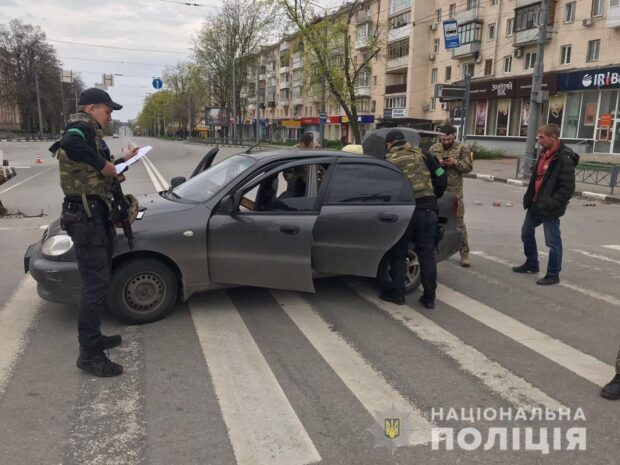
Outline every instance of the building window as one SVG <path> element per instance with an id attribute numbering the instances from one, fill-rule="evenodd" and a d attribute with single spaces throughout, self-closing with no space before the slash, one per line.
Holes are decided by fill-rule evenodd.
<path id="1" fill-rule="evenodd" d="M 540 4 L 535 4 L 526 7 L 515 10 L 515 31 L 519 32 L 520 31 L 536 28 L 539 15 L 540 8 Z"/>
<path id="2" fill-rule="evenodd" d="M 441 23 L 442 17 L 442 11 L 441 9 L 437 9 L 436 12 L 436 21 L 437 23 Z"/>
<path id="3" fill-rule="evenodd" d="M 433 68 L 431 72 L 431 84 L 437 83 L 438 81 L 438 68 Z"/>
<path id="4" fill-rule="evenodd" d="M 371 102 L 371 111 L 372 113 L 376 112 L 376 102 L 377 101 L 373 100 Z"/>
<path id="5" fill-rule="evenodd" d="M 491 6 L 492 6 L 496 5 L 498 0 L 491 0 Z"/>
<path id="6" fill-rule="evenodd" d="M 467 0 L 467 10 L 470 10 L 478 6 L 479 2 L 479 0 Z"/>
<path id="7" fill-rule="evenodd" d="M 535 65 L 536 59 L 536 52 L 530 52 L 525 54 L 524 69 L 526 70 L 533 69 Z"/>
<path id="8" fill-rule="evenodd" d="M 398 15 L 390 19 L 389 20 L 389 29 L 391 30 L 400 28 L 410 24 L 411 10 L 406 12 Z"/>
<path id="9" fill-rule="evenodd" d="M 451 66 L 446 66 L 445 69 L 445 81 L 447 82 L 451 81 L 452 70 Z"/>
<path id="10" fill-rule="evenodd" d="M 373 77 L 373 86 L 377 86 L 377 77 L 375 74 Z"/>
<path id="11" fill-rule="evenodd" d="M 395 97 L 387 97 L 385 101 L 385 108 L 387 109 L 398 108 L 405 108 L 406 104 L 406 96 L 397 96 Z"/>
<path id="12" fill-rule="evenodd" d="M 409 38 L 402 40 L 388 45 L 388 58 L 393 59 L 403 57 L 409 55 Z"/>
<path id="13" fill-rule="evenodd" d="M 565 23 L 571 23 L 575 21 L 576 6 L 576 2 L 570 2 L 565 5 L 565 17 L 564 19 Z"/>
<path id="14" fill-rule="evenodd" d="M 486 59 L 485 62 L 484 74 L 485 76 L 489 76 L 492 74 L 493 68 L 493 60 L 491 59 Z"/>
<path id="15" fill-rule="evenodd" d="M 512 36 L 514 32 L 514 18 L 509 18 L 508 20 L 507 18 L 506 29 L 506 36 Z"/>
<path id="16" fill-rule="evenodd" d="M 496 28 L 496 24 L 494 23 L 488 25 L 488 40 L 490 41 L 495 40 Z"/>
<path id="17" fill-rule="evenodd" d="M 390 5 L 389 12 L 390 16 L 401 11 L 405 9 L 406 8 L 410 8 L 411 4 L 411 0 L 391 0 Z"/>
<path id="18" fill-rule="evenodd" d="M 434 111 L 436 108 L 436 100 L 435 98 L 431 98 L 430 101 L 430 109 Z"/>
<path id="19" fill-rule="evenodd" d="M 439 38 L 435 38 L 434 41 L 433 49 L 433 53 L 437 54 L 438 53 L 439 53 L 440 44 L 440 40 Z"/>
<path id="20" fill-rule="evenodd" d="M 467 63 L 463 65 L 463 78 L 465 78 L 467 76 L 472 76 L 474 75 L 475 63 Z"/>
<path id="21" fill-rule="evenodd" d="M 592 0 L 592 17 L 597 17 L 602 16 L 604 11 L 603 0 Z"/>
<path id="22" fill-rule="evenodd" d="M 600 40 L 590 40 L 592 41 L 588 41 L 588 45 L 586 61 L 590 62 L 593 61 L 598 61 L 599 57 L 600 45 Z"/>
<path id="23" fill-rule="evenodd" d="M 482 28 L 482 24 L 473 22 L 465 24 L 458 27 L 460 43 L 462 45 L 474 42 L 478 42 L 481 41 Z"/>
<path id="24" fill-rule="evenodd" d="M 509 55 L 504 57 L 504 73 L 509 73 L 511 72 L 512 64 L 512 55 Z"/>
<path id="25" fill-rule="evenodd" d="M 572 46 L 570 45 L 566 45 L 561 47 L 561 63 L 562 65 L 567 64 L 569 64 L 571 60 L 571 54 Z"/>
<path id="26" fill-rule="evenodd" d="M 449 7 L 449 17 L 450 19 L 454 17 L 455 16 L 456 8 L 456 4 L 450 4 Z"/>

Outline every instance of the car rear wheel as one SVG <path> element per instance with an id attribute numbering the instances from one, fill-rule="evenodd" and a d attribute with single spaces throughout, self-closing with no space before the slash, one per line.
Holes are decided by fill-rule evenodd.
<path id="1" fill-rule="evenodd" d="M 411 293 L 420 285 L 421 279 L 419 262 L 413 247 L 413 244 L 409 244 L 407 256 L 407 271 L 405 281 L 405 293 Z M 385 255 L 380 263 L 377 275 L 377 283 L 382 290 L 389 290 L 391 286 L 391 282 L 389 258 L 388 254 Z"/>
<path id="2" fill-rule="evenodd" d="M 108 306 L 112 314 L 128 324 L 141 324 L 156 321 L 168 315 L 173 309 L 177 300 L 179 284 L 174 273 L 165 263 L 155 259 L 144 259 L 140 258 L 125 262 L 113 271 L 108 299 Z"/>

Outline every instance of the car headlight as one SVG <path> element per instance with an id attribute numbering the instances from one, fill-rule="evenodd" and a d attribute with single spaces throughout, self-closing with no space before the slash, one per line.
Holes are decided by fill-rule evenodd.
<path id="1" fill-rule="evenodd" d="M 64 234 L 58 234 L 60 235 L 55 235 L 48 238 L 45 241 L 42 248 L 42 253 L 45 255 L 54 257 L 62 255 L 69 251 L 73 245 L 73 241 L 68 235 Z"/>

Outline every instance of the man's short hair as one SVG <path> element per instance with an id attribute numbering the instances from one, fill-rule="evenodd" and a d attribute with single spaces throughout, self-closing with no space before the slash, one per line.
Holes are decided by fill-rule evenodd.
<path id="1" fill-rule="evenodd" d="M 560 127 L 556 124 L 550 123 L 552 124 L 547 124 L 540 127 L 538 131 L 538 133 L 542 133 L 546 136 L 550 137 L 554 137 L 558 139 L 560 138 Z"/>
<path id="2" fill-rule="evenodd" d="M 405 138 L 402 132 L 398 130 L 392 130 L 387 133 L 385 137 L 385 142 L 387 143 L 391 143 L 395 141 L 404 140 L 405 140 Z"/>
<path id="3" fill-rule="evenodd" d="M 457 130 L 455 127 L 449 124 L 445 124 L 439 128 L 439 132 L 440 132 L 446 135 L 456 134 Z"/>
<path id="4" fill-rule="evenodd" d="M 300 141 L 303 145 L 310 146 L 314 141 L 314 136 L 312 132 L 306 132 L 304 133 L 303 133 L 300 139 Z"/>

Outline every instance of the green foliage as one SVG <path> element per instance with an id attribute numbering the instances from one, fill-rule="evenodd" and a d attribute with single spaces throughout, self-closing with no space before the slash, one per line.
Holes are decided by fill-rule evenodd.
<path id="1" fill-rule="evenodd" d="M 496 149 L 493 150 L 482 147 L 475 143 L 471 144 L 468 144 L 474 153 L 474 159 L 486 159 L 488 160 L 505 158 L 506 154 L 504 150 Z"/>

